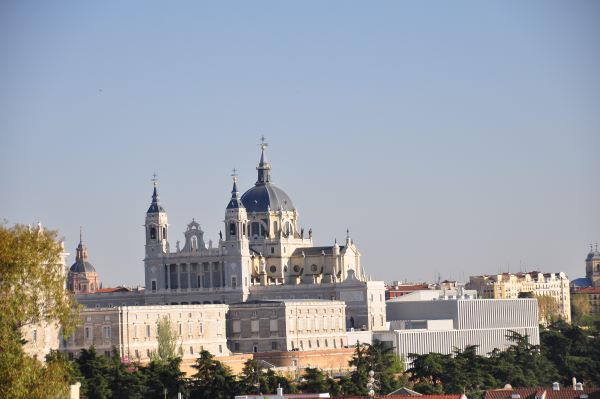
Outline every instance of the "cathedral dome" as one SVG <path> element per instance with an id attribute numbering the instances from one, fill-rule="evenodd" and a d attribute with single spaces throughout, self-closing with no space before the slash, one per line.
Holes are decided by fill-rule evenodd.
<path id="1" fill-rule="evenodd" d="M 258 183 L 242 195 L 241 200 L 247 212 L 262 212 L 283 210 L 284 211 L 293 211 L 295 208 L 291 199 L 283 190 L 271 183 Z"/>
<path id="2" fill-rule="evenodd" d="M 96 272 L 96 271 L 92 264 L 89 262 L 82 259 L 77 259 L 75 263 L 71 266 L 70 271 L 72 272 L 79 273 L 92 272 Z"/>
<path id="3" fill-rule="evenodd" d="M 248 212 L 258 212 L 277 211 L 281 210 L 286 211 L 293 211 L 295 208 L 289 196 L 280 188 L 272 184 L 270 174 L 271 168 L 270 164 L 266 161 L 265 154 L 266 144 L 263 136 L 261 147 L 261 159 L 257 167 L 258 175 L 258 179 L 254 187 L 251 188 L 242 195 L 241 202 Z"/>
<path id="4" fill-rule="evenodd" d="M 586 261 L 588 261 L 600 259 L 600 253 L 597 249 L 597 246 L 595 251 L 590 251 L 586 259 Z"/>

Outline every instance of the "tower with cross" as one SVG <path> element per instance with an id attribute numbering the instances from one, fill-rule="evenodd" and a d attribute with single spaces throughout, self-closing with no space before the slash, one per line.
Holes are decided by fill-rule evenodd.
<path id="1" fill-rule="evenodd" d="M 600 287 L 600 253 L 598 250 L 598 243 L 595 243 L 595 246 L 590 243 L 590 251 L 586 258 L 586 276 L 594 287 Z"/>
<path id="2" fill-rule="evenodd" d="M 164 208 L 162 207 L 158 193 L 158 177 L 156 173 L 154 173 L 152 179 L 153 186 L 152 201 L 146 213 L 144 228 L 145 226 L 146 237 L 145 254 L 147 258 L 159 257 L 169 251 L 168 234 L 168 221 L 167 214 Z"/>

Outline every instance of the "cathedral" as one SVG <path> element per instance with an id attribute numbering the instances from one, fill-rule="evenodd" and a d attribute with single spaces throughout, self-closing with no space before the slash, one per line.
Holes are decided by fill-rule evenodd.
<path id="1" fill-rule="evenodd" d="M 224 230 L 215 246 L 210 240 L 207 246 L 200 224 L 192 219 L 184 233 L 183 246 L 176 242 L 175 251 L 171 247 L 167 213 L 160 201 L 155 178 L 151 203 L 145 216 L 145 304 L 227 304 L 257 300 L 286 299 L 316 299 L 339 300 L 346 302 L 346 324 L 348 328 L 375 330 L 385 330 L 385 290 L 383 281 L 369 281 L 360 263 L 360 254 L 348 233 L 344 242 L 326 246 L 314 246 L 312 232 L 299 227 L 298 211 L 290 197 L 272 181 L 271 167 L 266 158 L 267 145 L 263 139 L 255 184 L 241 195 L 238 189 L 237 178 L 234 171 L 231 195 L 225 207 Z"/>
<path id="2" fill-rule="evenodd" d="M 107 288 L 99 290 L 99 280 L 94 268 L 87 260 L 87 250 L 80 241 L 77 251 L 77 259 L 69 273 L 69 288 L 77 294 L 77 300 L 86 307 L 107 308 L 118 306 L 224 304 L 230 305 L 263 301 L 342 301 L 345 305 L 345 323 L 348 330 L 386 330 L 385 286 L 383 281 L 370 281 L 361 264 L 359 251 L 348 233 L 343 243 L 335 241 L 330 246 L 315 246 L 311 229 L 306 232 L 299 226 L 298 211 L 289 195 L 272 181 L 271 166 L 266 159 L 266 144 L 263 138 L 255 185 L 240 195 L 237 178 L 234 171 L 231 194 L 225 206 L 224 233 L 220 232 L 218 242 L 206 241 L 199 223 L 192 219 L 183 233 L 183 242 L 175 240 L 175 249 L 171 244 L 167 213 L 160 200 L 155 176 L 151 203 L 145 215 L 145 289 Z"/>

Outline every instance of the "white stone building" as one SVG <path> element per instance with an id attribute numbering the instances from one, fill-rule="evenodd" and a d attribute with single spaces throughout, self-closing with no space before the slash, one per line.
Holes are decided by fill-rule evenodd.
<path id="1" fill-rule="evenodd" d="M 92 346 L 102 355 L 111 356 L 113 347 L 118 350 L 120 357 L 147 362 L 158 347 L 158 323 L 164 316 L 170 320 L 172 330 L 177 339 L 176 346 L 183 360 L 196 359 L 201 350 L 206 350 L 217 356 L 228 355 L 226 328 L 226 315 L 229 305 L 214 305 L 190 305 L 122 306 L 110 308 L 83 308 L 80 314 L 80 322 L 74 334 L 62 341 L 60 350 L 75 358 L 82 349 L 87 349 Z"/>

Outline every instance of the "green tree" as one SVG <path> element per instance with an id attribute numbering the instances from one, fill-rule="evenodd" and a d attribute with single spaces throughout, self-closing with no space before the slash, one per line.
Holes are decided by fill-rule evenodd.
<path id="1" fill-rule="evenodd" d="M 272 369 L 268 369 L 264 375 L 265 392 L 270 393 L 276 393 L 277 388 L 281 387 L 285 393 L 296 393 L 297 389 L 295 385 L 289 379 L 282 375 L 276 373 Z"/>
<path id="2" fill-rule="evenodd" d="M 109 361 L 106 357 L 97 354 L 93 346 L 88 349 L 82 349 L 77 359 L 76 363 L 82 376 L 82 392 L 85 397 L 89 399 L 106 399 L 112 397 L 112 392 L 109 387 L 110 383 L 110 377 L 111 373 Z"/>
<path id="3" fill-rule="evenodd" d="M 64 290 L 65 284 L 64 270 L 60 260 L 62 249 L 55 231 L 45 231 L 40 227 L 34 230 L 22 225 L 16 225 L 9 229 L 4 223 L 0 223 L 0 320 L 0 386 L 0 397 L 20 398 L 33 396 L 48 397 L 64 395 L 68 389 L 69 371 L 64 369 L 64 362 L 55 362 L 45 365 L 41 362 L 25 355 L 23 348 L 24 342 L 21 333 L 23 329 L 38 325 L 59 325 L 67 336 L 74 328 L 77 318 L 73 311 L 76 307 L 72 297 Z"/>
<path id="4" fill-rule="evenodd" d="M 377 394 L 384 395 L 389 393 L 399 388 L 399 377 L 404 370 L 404 366 L 399 357 L 395 352 L 394 347 L 384 342 L 375 339 L 372 344 L 367 346 L 367 361 L 370 365 L 370 369 L 375 372 L 376 386 L 375 390 Z"/>
<path id="5" fill-rule="evenodd" d="M 329 379 L 320 369 L 316 368 L 306 368 L 302 376 L 301 381 L 298 388 L 303 393 L 320 393 L 329 392 L 331 385 Z"/>
<path id="6" fill-rule="evenodd" d="M 175 357 L 165 361 L 157 360 L 153 360 L 145 367 L 139 368 L 146 386 L 145 398 L 158 399 L 163 399 L 165 396 L 164 392 L 167 391 L 167 398 L 177 398 L 178 393 L 187 391 L 184 377 L 184 373 L 180 371 L 181 358 Z"/>
<path id="7" fill-rule="evenodd" d="M 255 359 L 250 359 L 245 362 L 244 367 L 240 376 L 240 389 L 242 394 L 255 394 L 266 393 L 267 383 L 265 376 L 265 368 L 262 363 Z"/>
<path id="8" fill-rule="evenodd" d="M 158 346 L 156 356 L 159 361 L 167 362 L 171 359 L 176 357 L 177 339 L 170 320 L 168 316 L 164 316 L 157 322 L 157 336 Z"/>
<path id="9" fill-rule="evenodd" d="M 214 359 L 214 356 L 207 351 L 203 350 L 193 366 L 196 372 L 192 377 L 189 384 L 190 390 L 190 398 L 199 399 L 227 399 L 233 397 L 237 393 L 237 384 L 229 368 L 225 366 L 220 362 Z"/>
<path id="10" fill-rule="evenodd" d="M 366 387 L 369 378 L 368 373 L 371 367 L 368 355 L 368 349 L 367 345 L 361 344 L 358 341 L 355 346 L 355 352 L 352 359 L 349 361 L 349 365 L 356 368 L 351 374 L 349 379 L 343 381 L 342 389 L 345 395 L 365 395 L 369 392 Z"/>
<path id="11" fill-rule="evenodd" d="M 113 348 L 113 355 L 109 361 L 110 372 L 109 377 L 109 388 L 112 392 L 111 399 L 140 399 L 145 397 L 146 389 L 145 380 L 137 365 L 123 363 L 116 348 Z"/>

